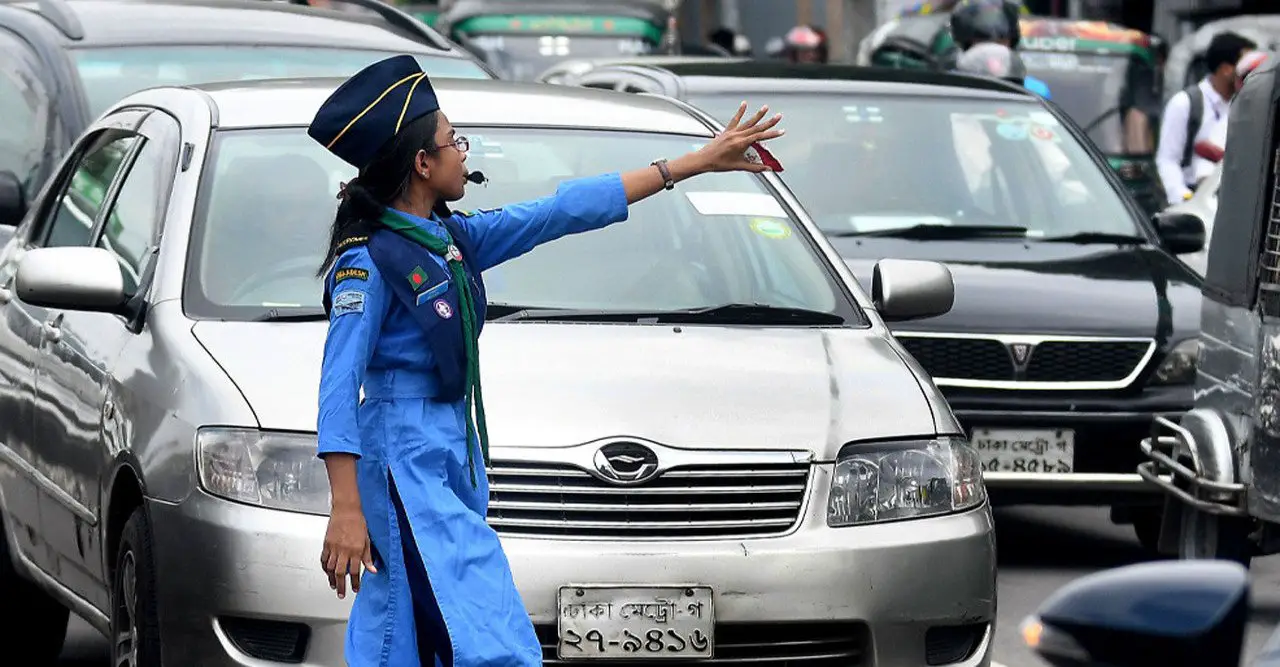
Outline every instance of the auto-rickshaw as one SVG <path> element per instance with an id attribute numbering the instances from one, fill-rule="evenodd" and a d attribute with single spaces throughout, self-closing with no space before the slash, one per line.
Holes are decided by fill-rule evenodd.
<path id="1" fill-rule="evenodd" d="M 1277 129 L 1280 76 L 1276 59 L 1270 59 L 1248 76 L 1233 103 L 1220 185 L 1220 198 L 1212 228 L 1204 276 L 1194 408 L 1185 414 L 1155 420 L 1151 435 L 1139 445 L 1146 460 L 1137 467 L 1140 476 L 1164 490 L 1166 499 L 1159 548 L 1184 559 L 1207 558 L 1248 563 L 1253 556 L 1280 553 L 1280 188 L 1280 134 Z M 1164 216 L 1185 218 L 1191 214 L 1167 211 Z"/>
<path id="2" fill-rule="evenodd" d="M 1159 115 L 1161 103 L 1160 78 L 1147 34 L 1111 23 L 1026 16 L 1021 21 L 1022 39 L 1018 49 L 1029 74 L 1047 83 L 1053 100 L 1082 127 L 1104 154 L 1142 207 L 1151 215 L 1165 207 L 1165 198 L 1154 159 L 1158 126 L 1151 120 Z M 922 6 L 885 23 L 861 42 L 857 62 L 864 65 L 926 69 L 951 69 L 959 52 L 949 32 L 949 13 L 935 6 Z"/>
<path id="3" fill-rule="evenodd" d="M 436 19 L 436 29 L 481 58 L 505 79 L 531 81 L 554 64 L 572 58 L 626 57 L 679 50 L 672 2 L 668 0 L 457 0 Z"/>

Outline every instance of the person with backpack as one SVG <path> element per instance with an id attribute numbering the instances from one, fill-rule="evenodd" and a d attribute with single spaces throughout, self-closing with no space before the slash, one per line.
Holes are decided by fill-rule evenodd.
<path id="1" fill-rule="evenodd" d="M 1197 144 L 1221 135 L 1221 126 L 1227 123 L 1231 100 L 1237 89 L 1237 64 L 1245 54 L 1258 48 L 1254 42 L 1235 33 L 1223 32 L 1214 36 L 1205 54 L 1206 77 L 1172 96 L 1163 109 L 1156 159 L 1157 168 L 1169 204 L 1175 204 L 1190 197 L 1199 181 L 1212 171 L 1214 162 L 1197 153 Z"/>

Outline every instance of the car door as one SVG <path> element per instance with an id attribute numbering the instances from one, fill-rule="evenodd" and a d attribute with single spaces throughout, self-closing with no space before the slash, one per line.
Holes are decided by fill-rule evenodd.
<path id="1" fill-rule="evenodd" d="M 37 365 L 36 386 L 39 392 L 56 399 L 50 402 L 50 418 L 36 421 L 36 441 L 50 446 L 46 460 L 50 476 L 60 487 L 57 518 L 44 515 L 64 583 L 83 596 L 105 607 L 107 591 L 100 529 L 104 477 L 111 471 L 118 445 L 114 437 L 115 404 L 111 399 L 111 371 L 122 349 L 136 333 L 137 310 L 124 314 L 70 310 L 49 310 L 46 321 L 52 330 Z M 161 111 L 153 111 L 140 123 L 95 219 L 90 243 L 111 252 L 117 259 L 128 295 L 135 304 L 144 301 L 148 275 L 179 154 L 180 127 L 174 118 Z"/>
<path id="2" fill-rule="evenodd" d="M 25 469 L 40 491 L 37 537 L 43 546 L 36 563 L 78 593 L 93 589 L 77 568 L 62 571 L 68 554 L 83 554 L 87 544 L 78 538 L 77 525 L 97 526 L 93 486 L 86 486 L 76 472 L 83 464 L 84 441 L 97 438 L 97 415 L 87 415 L 79 397 L 63 382 L 50 382 L 48 357 L 63 356 L 88 344 L 87 355 L 104 355 L 112 343 L 66 338 L 62 324 L 65 312 L 21 303 L 14 297 L 13 302 L 27 330 L 32 374 L 30 404 L 33 423 L 31 445 L 23 454 Z M 94 231 L 113 197 L 121 174 L 141 139 L 135 130 L 148 111 L 133 109 L 112 114 L 90 127 L 52 181 L 29 226 L 26 249 L 91 245 Z"/>

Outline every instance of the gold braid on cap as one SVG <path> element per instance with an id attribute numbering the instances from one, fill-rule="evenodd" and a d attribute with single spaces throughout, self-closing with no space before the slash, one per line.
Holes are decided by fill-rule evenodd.
<path id="1" fill-rule="evenodd" d="M 410 75 L 396 82 L 383 91 L 376 99 L 367 106 L 357 115 L 327 144 L 326 148 L 331 149 L 345 134 L 356 123 L 394 90 L 408 81 L 416 79 L 421 80 L 426 74 L 422 72 Z M 408 100 L 406 100 L 405 106 L 407 110 Z M 404 112 L 402 110 L 401 119 L 403 118 Z M 399 127 L 399 122 L 397 125 L 397 132 Z M 410 96 L 413 94 L 411 89 Z"/>

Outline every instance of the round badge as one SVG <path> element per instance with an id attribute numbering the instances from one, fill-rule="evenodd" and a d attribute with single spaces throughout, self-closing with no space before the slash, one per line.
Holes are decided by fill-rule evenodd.
<path id="1" fill-rule="evenodd" d="M 434 309 L 441 318 L 448 319 L 453 316 L 453 310 L 449 303 L 443 299 L 439 299 L 433 303 Z"/>
<path id="2" fill-rule="evenodd" d="M 752 220 L 750 224 L 753 231 L 762 236 L 772 239 L 785 239 L 791 236 L 792 231 L 786 223 L 775 220 L 760 218 Z"/>
<path id="3" fill-rule="evenodd" d="M 1050 140 L 1054 138 L 1054 134 L 1050 129 L 1038 126 L 1033 128 L 1032 133 L 1036 138 L 1043 140 Z"/>
<path id="4" fill-rule="evenodd" d="M 455 261 L 461 261 L 462 257 L 461 253 L 459 249 L 456 245 L 450 245 L 447 250 L 448 254 L 448 258 Z"/>
<path id="5" fill-rule="evenodd" d="M 1027 130 L 1026 126 L 1020 123 L 1012 122 L 1002 122 L 997 125 L 997 133 L 1003 138 L 1007 140 L 1024 140 L 1027 136 Z"/>

